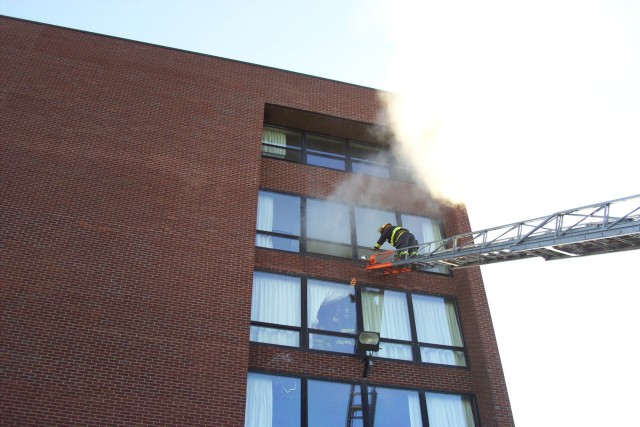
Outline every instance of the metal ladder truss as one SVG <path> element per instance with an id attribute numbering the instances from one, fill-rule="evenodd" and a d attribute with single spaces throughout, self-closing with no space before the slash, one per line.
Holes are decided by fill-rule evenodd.
<path id="1" fill-rule="evenodd" d="M 548 216 L 482 230 L 464 233 L 440 240 L 419 245 L 417 257 L 384 263 L 377 262 L 375 253 L 369 260 L 366 270 L 387 269 L 386 273 L 405 271 L 409 269 L 427 269 L 445 265 L 452 269 L 456 269 L 535 257 L 552 260 L 640 249 L 640 194 L 555 213 Z"/>

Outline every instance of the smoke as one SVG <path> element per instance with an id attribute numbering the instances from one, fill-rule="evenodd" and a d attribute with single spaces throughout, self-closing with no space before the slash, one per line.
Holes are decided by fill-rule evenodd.
<path id="1" fill-rule="evenodd" d="M 640 112 L 638 86 L 638 22 L 632 22 L 638 15 L 625 14 L 619 2 L 544 0 L 535 2 L 489 1 L 394 1 L 384 2 L 380 18 L 393 46 L 393 57 L 389 62 L 387 92 L 382 97 L 387 110 L 383 113 L 398 140 L 397 151 L 407 164 L 411 164 L 425 187 L 436 197 L 453 202 L 478 202 L 525 192 L 528 198 L 550 194 L 550 189 L 574 188 L 577 181 L 598 183 L 592 170 L 603 165 L 603 157 L 615 149 L 619 154 L 640 142 L 640 134 L 636 122 Z M 633 161 L 623 155 L 617 161 L 621 167 L 633 168 Z M 592 197 L 588 184 L 577 189 Z M 615 174 L 610 177 L 616 183 L 625 178 Z"/>

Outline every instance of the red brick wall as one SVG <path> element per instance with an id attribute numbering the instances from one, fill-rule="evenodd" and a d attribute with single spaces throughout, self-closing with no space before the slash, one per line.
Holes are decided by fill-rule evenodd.
<path id="1" fill-rule="evenodd" d="M 384 384 L 475 393 L 484 425 L 509 426 L 513 424 L 480 274 L 445 277 L 433 275 L 386 279 L 365 276 L 355 263 L 288 255 L 285 263 L 271 251 L 254 249 L 257 194 L 260 186 L 323 197 L 332 193 L 348 174 L 260 158 L 260 142 L 265 103 L 270 103 L 373 124 L 381 107 L 375 90 L 228 60 L 0 17 L 0 83 L 2 92 L 0 122 L 0 283 L 2 291 L 2 383 L 0 393 L 0 425 L 148 424 L 243 426 L 247 369 L 268 370 L 356 381 L 361 370 L 357 358 L 248 344 L 253 265 L 271 268 L 277 260 L 282 270 L 344 280 L 354 277 L 373 285 L 424 291 L 458 297 L 465 336 L 469 345 L 471 370 L 391 362 L 377 362 L 371 378 Z M 400 184 L 404 189 L 379 203 L 400 204 L 406 212 L 430 214 L 436 205 L 407 196 L 415 190 L 408 184 Z M 466 229 L 451 212 L 466 216 L 460 209 L 443 208 L 447 229 Z"/>

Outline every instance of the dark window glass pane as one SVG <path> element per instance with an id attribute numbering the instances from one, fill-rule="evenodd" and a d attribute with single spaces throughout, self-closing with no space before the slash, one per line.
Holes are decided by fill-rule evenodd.
<path id="1" fill-rule="evenodd" d="M 345 143 L 341 140 L 312 135 L 307 135 L 307 163 L 313 165 L 326 167 L 334 169 L 345 170 Z"/>
<path id="2" fill-rule="evenodd" d="M 374 427 L 386 427 L 390 426 L 399 427 L 415 427 L 422 426 L 421 412 L 418 392 L 414 391 L 371 387 L 372 389 L 369 397 L 370 403 L 375 402 L 372 412 L 374 413 Z M 437 426 L 440 424 L 434 424 L 429 427 Z"/>
<path id="3" fill-rule="evenodd" d="M 311 165 L 320 166 L 333 169 L 340 170 L 345 170 L 345 163 L 344 159 L 309 153 L 307 155 L 307 164 Z"/>
<path id="4" fill-rule="evenodd" d="M 350 142 L 350 155 L 352 163 L 352 171 L 358 173 L 381 177 L 390 177 L 389 161 L 387 151 L 382 147 L 358 143 L 356 142 Z"/>
<path id="5" fill-rule="evenodd" d="M 363 427 L 362 416 L 361 385 L 354 385 L 308 380 L 308 427 L 332 427 L 336 426 Z"/>
<path id="6" fill-rule="evenodd" d="M 390 178 L 390 172 L 388 167 L 380 165 L 374 163 L 352 160 L 352 170 L 354 173 L 358 173 L 385 178 Z"/>
<path id="7" fill-rule="evenodd" d="M 384 147 L 372 145 L 364 144 L 352 141 L 350 144 L 350 154 L 353 159 L 366 160 L 377 163 L 381 165 L 388 165 L 388 155 L 386 150 Z"/>
<path id="8" fill-rule="evenodd" d="M 288 377 L 249 373 L 247 380 L 247 390 L 245 420 L 245 427 L 261 426 L 300 427 L 301 423 L 301 383 L 300 379 Z"/>

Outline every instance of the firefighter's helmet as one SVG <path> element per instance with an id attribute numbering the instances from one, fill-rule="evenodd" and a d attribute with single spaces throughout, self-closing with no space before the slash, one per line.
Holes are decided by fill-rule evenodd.
<path id="1" fill-rule="evenodd" d="M 386 224 L 385 224 L 379 227 L 377 231 L 381 234 L 388 226 L 392 226 L 390 225 L 392 224 L 388 223 Z"/>

